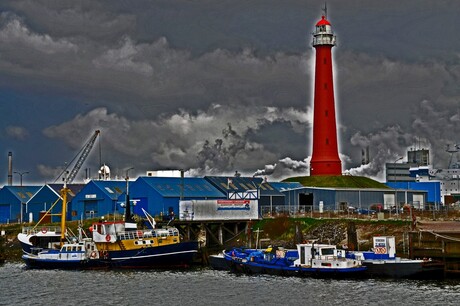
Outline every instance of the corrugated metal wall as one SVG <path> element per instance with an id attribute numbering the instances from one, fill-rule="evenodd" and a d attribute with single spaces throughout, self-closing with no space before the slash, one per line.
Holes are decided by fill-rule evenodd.
<path id="1" fill-rule="evenodd" d="M 350 207 L 368 209 L 373 205 L 381 204 L 383 208 L 384 202 L 384 195 L 387 194 L 395 195 L 395 191 L 389 190 L 371 190 L 361 189 L 363 190 L 352 189 L 348 190 L 342 189 L 337 190 L 333 189 L 317 188 L 307 187 L 283 191 L 281 192 L 285 194 L 285 205 L 296 206 L 303 205 L 305 204 L 299 203 L 299 194 L 313 194 L 313 200 L 314 210 L 318 210 L 319 202 L 322 201 L 325 210 L 340 210 L 340 204 L 345 207 Z M 421 191 L 417 192 L 405 191 L 400 191 L 397 192 L 398 205 L 405 203 L 406 197 L 410 204 L 415 193 L 423 196 L 426 192 Z"/>

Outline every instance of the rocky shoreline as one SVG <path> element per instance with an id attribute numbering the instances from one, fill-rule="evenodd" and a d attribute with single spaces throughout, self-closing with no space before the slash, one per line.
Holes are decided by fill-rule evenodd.
<path id="1" fill-rule="evenodd" d="M 18 240 L 17 239 L 17 235 L 22 227 L 18 224 L 9 224 L 7 225 L 1 225 L 0 228 L 2 234 L 0 236 L 0 263 L 6 261 L 17 261 L 21 260 L 22 251 Z"/>
<path id="2" fill-rule="evenodd" d="M 281 218 L 265 219 L 254 225 L 253 232 L 260 229 L 259 239 L 265 243 L 290 248 L 295 248 L 296 244 L 302 242 L 309 240 L 315 240 L 321 243 L 332 244 L 352 250 L 369 250 L 372 246 L 373 236 L 395 236 L 397 244 L 397 250 L 398 255 L 403 257 L 407 252 L 407 246 L 404 242 L 404 239 L 411 226 L 411 222 L 400 220 L 366 220 L 344 219 L 326 219 L 304 218 L 295 218 L 279 217 Z M 230 243 L 229 246 L 235 246 L 242 243 L 249 244 L 248 237 L 238 237 L 239 239 Z M 255 244 L 255 234 L 251 236 L 253 245 Z"/>

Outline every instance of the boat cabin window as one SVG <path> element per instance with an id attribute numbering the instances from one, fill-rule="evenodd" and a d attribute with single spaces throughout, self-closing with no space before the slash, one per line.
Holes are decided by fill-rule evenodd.
<path id="1" fill-rule="evenodd" d="M 325 248 L 321 249 L 321 254 L 324 255 L 334 255 L 334 248 Z"/>
<path id="2" fill-rule="evenodd" d="M 98 233 L 103 235 L 106 234 L 105 226 L 102 224 L 93 224 L 92 231 L 94 232 L 98 232 Z"/>

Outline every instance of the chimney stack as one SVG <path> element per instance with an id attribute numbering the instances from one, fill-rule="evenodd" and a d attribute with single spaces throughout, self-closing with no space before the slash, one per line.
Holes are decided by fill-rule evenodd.
<path id="1" fill-rule="evenodd" d="M 8 185 L 11 186 L 12 186 L 13 182 L 13 175 L 12 158 L 12 152 L 8 152 Z"/>

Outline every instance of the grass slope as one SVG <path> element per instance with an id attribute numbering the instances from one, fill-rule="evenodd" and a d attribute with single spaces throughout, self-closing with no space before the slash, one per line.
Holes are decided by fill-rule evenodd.
<path id="1" fill-rule="evenodd" d="M 320 187 L 343 188 L 378 188 L 391 189 L 382 183 L 376 181 L 366 177 L 345 175 L 343 176 L 312 176 L 292 177 L 284 180 L 284 182 L 300 182 L 303 186 L 314 187 Z"/>

